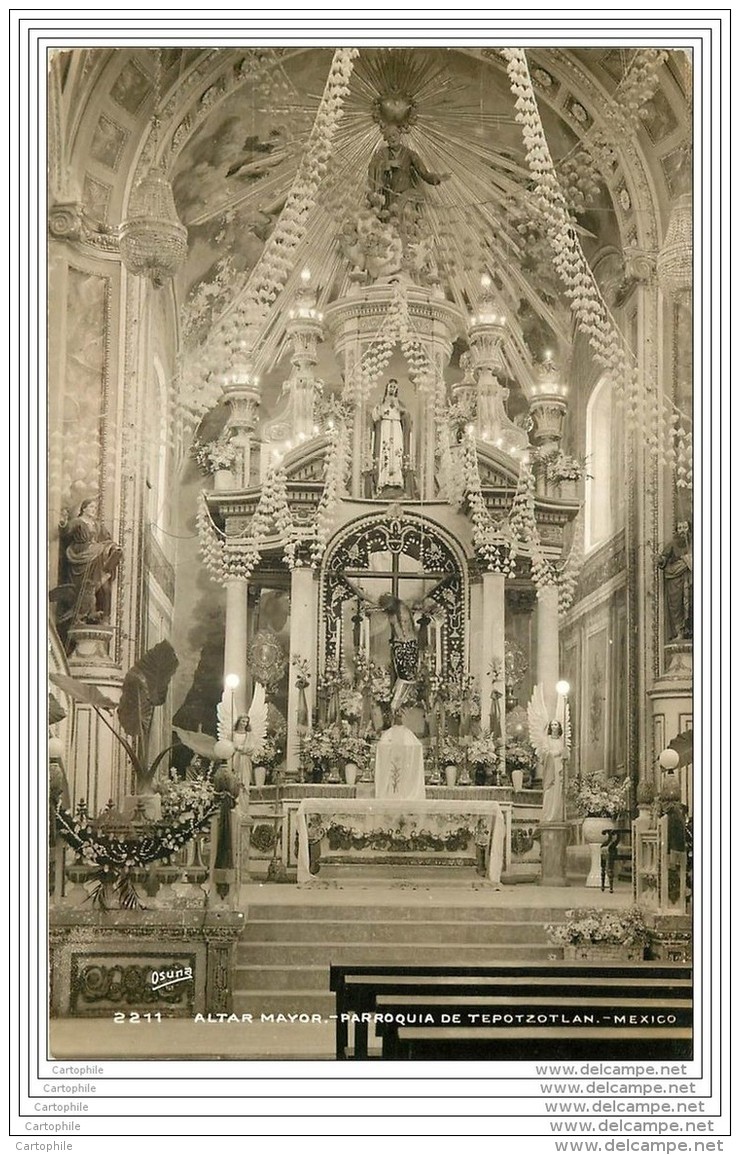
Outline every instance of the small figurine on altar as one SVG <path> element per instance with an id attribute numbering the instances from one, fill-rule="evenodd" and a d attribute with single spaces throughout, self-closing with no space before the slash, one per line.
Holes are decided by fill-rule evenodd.
<path id="1" fill-rule="evenodd" d="M 375 797 L 401 800 L 425 799 L 423 752 L 422 744 L 409 728 L 403 724 L 402 714 L 398 711 L 393 714 L 393 723 L 381 736 L 376 747 L 375 772 Z"/>
<path id="2" fill-rule="evenodd" d="M 543 824 L 563 821 L 565 816 L 564 799 L 564 763 L 568 756 L 571 742 L 571 731 L 567 699 L 562 694 L 558 695 L 555 718 L 551 717 L 546 705 L 542 683 L 535 686 L 528 708 L 529 739 L 537 754 L 542 766 L 543 792 L 542 819 Z"/>

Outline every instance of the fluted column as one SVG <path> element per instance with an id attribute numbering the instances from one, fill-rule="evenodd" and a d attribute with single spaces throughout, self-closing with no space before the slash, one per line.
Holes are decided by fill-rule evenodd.
<path id="1" fill-rule="evenodd" d="M 486 720 L 489 716 L 492 691 L 496 690 L 500 693 L 499 706 L 501 725 L 501 733 L 505 735 L 504 653 L 505 641 L 505 578 L 503 574 L 491 571 L 484 571 L 482 581 L 483 586 L 482 611 L 483 661 L 480 686 L 481 696 L 481 721 L 483 728 L 487 728 Z M 499 671 L 499 678 L 495 680 L 492 674 L 492 665 Z"/>
<path id="2" fill-rule="evenodd" d="M 230 674 L 238 676 L 239 682 L 234 691 L 234 719 L 247 711 L 247 672 L 248 584 L 246 580 L 241 578 L 230 578 L 226 585 L 226 612 L 224 658 L 224 677 Z"/>
<path id="3" fill-rule="evenodd" d="M 316 661 L 317 641 L 317 584 L 313 570 L 306 564 L 293 569 L 291 577 L 290 639 L 291 668 L 289 673 L 287 755 L 286 767 L 289 774 L 297 774 L 299 762 L 298 710 L 299 696 L 293 664 L 294 656 L 303 659 L 308 665 L 310 680 L 306 693 L 310 718 L 314 701 L 317 667 Z"/>
<path id="4" fill-rule="evenodd" d="M 546 704 L 550 718 L 554 717 L 557 701 L 556 684 L 559 678 L 559 625 L 558 590 L 556 585 L 541 585 L 537 592 L 536 610 L 537 618 L 537 682 L 542 684 Z"/>

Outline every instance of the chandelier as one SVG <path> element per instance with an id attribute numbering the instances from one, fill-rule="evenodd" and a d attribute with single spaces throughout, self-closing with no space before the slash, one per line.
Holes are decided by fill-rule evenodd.
<path id="1" fill-rule="evenodd" d="M 677 199 L 671 211 L 664 243 L 657 257 L 656 268 L 659 284 L 665 293 L 675 295 L 691 290 L 693 271 L 692 212 L 692 201 L 691 194 L 684 194 Z"/>
<path id="2" fill-rule="evenodd" d="M 136 185 L 129 200 L 128 213 L 119 230 L 120 251 L 124 266 L 135 275 L 149 278 L 155 288 L 159 288 L 175 274 L 187 255 L 187 230 L 178 217 L 171 184 L 167 177 L 163 164 L 155 162 Z M 161 66 L 158 51 L 154 98 L 154 114 L 152 122 L 152 138 L 153 156 L 157 154 L 159 123 L 158 113 Z"/>

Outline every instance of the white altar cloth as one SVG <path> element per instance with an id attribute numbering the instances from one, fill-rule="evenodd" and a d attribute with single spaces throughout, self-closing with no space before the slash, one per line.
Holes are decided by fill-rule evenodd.
<path id="1" fill-rule="evenodd" d="M 374 777 L 376 798 L 384 798 L 396 800 L 423 800 L 426 796 L 425 788 L 422 744 L 408 727 L 401 725 L 394 725 L 383 733 L 377 743 L 375 761 L 375 773 Z"/>
<path id="2" fill-rule="evenodd" d="M 314 841 L 318 832 L 345 825 L 363 829 L 402 830 L 404 837 L 444 837 L 446 830 L 464 827 L 473 832 L 476 843 L 486 845 L 488 856 L 487 878 L 496 888 L 500 888 L 504 849 L 505 821 L 501 807 L 496 801 L 449 800 L 396 801 L 389 799 L 323 799 L 309 798 L 301 801 L 297 813 L 298 852 L 297 875 L 298 886 L 310 883 L 316 878 L 310 871 L 309 841 Z M 313 836 L 309 840 L 309 825 Z M 485 844 L 478 841 L 485 836 Z"/>

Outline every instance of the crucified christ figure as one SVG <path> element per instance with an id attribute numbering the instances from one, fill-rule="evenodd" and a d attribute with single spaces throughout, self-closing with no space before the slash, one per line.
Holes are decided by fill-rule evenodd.
<path id="1" fill-rule="evenodd" d="M 425 597 L 418 605 L 410 606 L 399 597 L 391 593 L 384 593 L 375 601 L 345 576 L 343 581 L 372 612 L 383 612 L 388 619 L 390 634 L 391 657 L 396 678 L 391 703 L 391 710 L 398 710 L 409 689 L 417 681 L 419 657 L 419 632 L 414 615 L 428 607 L 429 602 L 435 592 L 447 579 L 442 579 Z"/>

